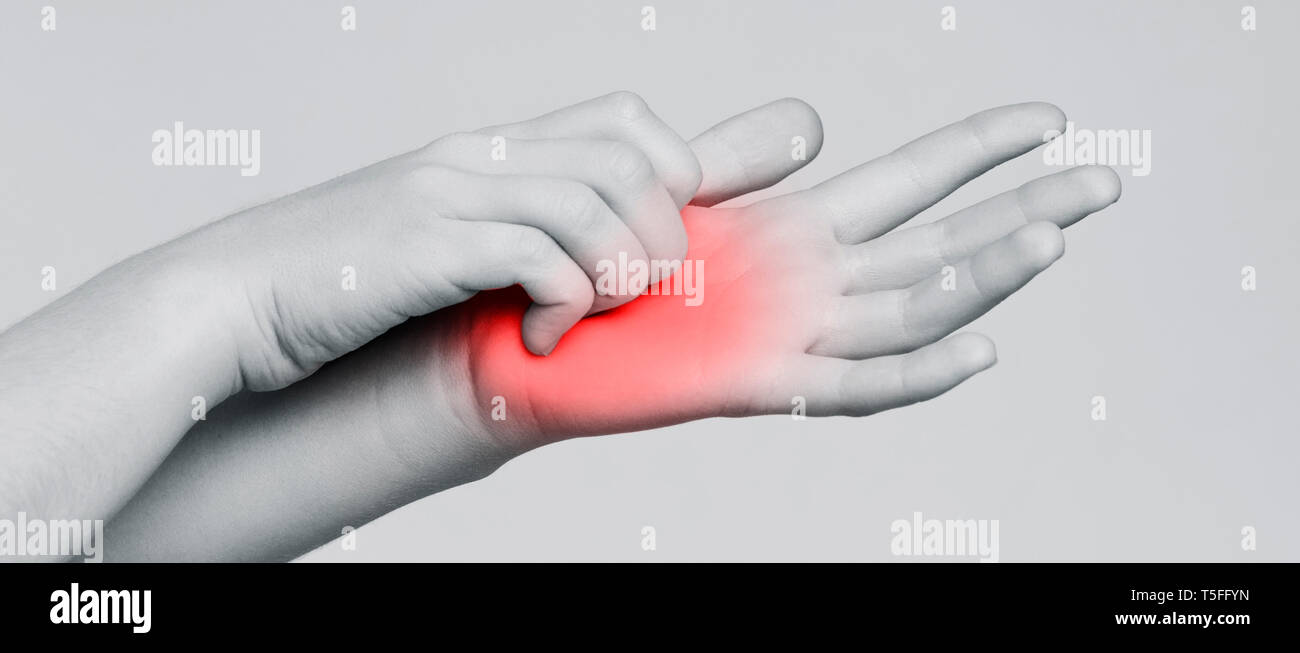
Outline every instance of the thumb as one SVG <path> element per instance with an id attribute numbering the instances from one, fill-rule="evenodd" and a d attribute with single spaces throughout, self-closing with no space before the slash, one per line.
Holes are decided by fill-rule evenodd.
<path id="1" fill-rule="evenodd" d="M 691 204 L 702 206 L 710 206 L 775 184 L 800 168 L 815 157 L 821 148 L 823 137 L 821 121 L 816 111 L 804 101 L 793 98 L 784 98 L 750 110 L 727 119 L 700 134 L 689 143 L 703 170 L 702 182 Z"/>

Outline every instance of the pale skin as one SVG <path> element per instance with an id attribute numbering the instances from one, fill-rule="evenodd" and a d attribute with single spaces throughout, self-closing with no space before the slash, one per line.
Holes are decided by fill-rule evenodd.
<path id="1" fill-rule="evenodd" d="M 455 136 L 214 224 L 115 266 L 0 336 L 0 422 L 13 426 L 0 435 L 0 518 L 18 513 L 110 518 L 105 555 L 114 560 L 286 560 L 422 496 L 483 477 L 514 456 L 564 438 L 636 430 L 718 415 L 739 416 L 789 412 L 793 396 L 805 397 L 810 415 L 863 415 L 932 398 L 995 363 L 993 343 L 979 334 L 949 335 L 1014 292 L 1063 254 L 1063 228 L 1118 199 L 1119 178 L 1107 168 L 1079 168 L 1044 177 L 927 225 L 899 226 L 983 171 L 1041 145 L 1044 132 L 1061 129 L 1065 116 L 1051 104 L 1031 103 L 983 111 L 804 191 L 734 208 L 705 208 L 775 183 L 805 163 L 789 156 L 792 135 L 805 138 L 809 160 L 821 148 L 821 121 L 799 100 L 778 101 L 723 122 L 687 143 L 637 98 L 621 92 L 528 121 Z M 443 311 L 487 289 L 521 284 L 533 300 L 516 335 L 533 355 L 574 356 L 587 346 L 575 323 L 634 299 L 594 292 L 595 262 L 624 252 L 633 258 L 682 259 L 689 250 L 712 261 L 746 262 L 746 273 L 708 286 L 714 302 L 745 295 L 746 322 L 764 326 L 739 335 L 753 350 L 741 359 L 692 348 L 691 330 L 709 330 L 713 312 L 670 313 L 681 339 L 665 339 L 662 360 L 703 370 L 688 391 L 607 411 L 569 411 L 548 394 L 520 386 L 508 422 L 492 422 L 482 399 L 493 376 L 477 350 L 476 304 Z M 273 393 L 242 393 L 194 425 L 191 398 L 202 394 L 211 409 L 242 390 L 278 390 Z M 357 291 L 338 292 L 338 270 L 347 264 L 357 270 Z M 622 319 L 578 324 L 584 330 L 632 328 Z M 951 291 L 940 287 L 945 265 L 959 281 Z M 490 155 L 504 141 L 505 159 Z"/>

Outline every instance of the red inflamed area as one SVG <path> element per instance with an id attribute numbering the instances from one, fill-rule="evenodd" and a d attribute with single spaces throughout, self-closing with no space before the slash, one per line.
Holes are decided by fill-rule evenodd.
<path id="1" fill-rule="evenodd" d="M 690 208 L 684 214 L 690 246 L 682 267 L 694 265 L 695 297 L 687 296 L 681 270 L 657 283 L 658 295 L 652 290 L 617 308 L 588 317 L 565 334 L 549 357 L 534 355 L 525 348 L 521 336 L 521 320 L 531 301 L 519 287 L 482 293 L 454 310 L 458 323 L 454 331 L 467 340 L 468 362 L 477 402 L 487 411 L 496 397 L 505 398 L 508 418 L 499 428 L 510 428 L 509 421 L 518 418 L 535 422 L 524 428 L 536 427 L 570 436 L 645 429 L 708 416 L 745 413 L 740 386 L 752 387 L 757 377 L 770 373 L 765 364 L 782 344 L 781 326 L 792 308 L 771 290 L 782 266 L 761 264 L 767 253 L 735 246 L 739 224 L 721 212 Z"/>

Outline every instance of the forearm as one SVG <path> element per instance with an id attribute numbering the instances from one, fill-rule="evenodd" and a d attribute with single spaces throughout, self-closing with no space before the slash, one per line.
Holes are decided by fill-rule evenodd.
<path id="1" fill-rule="evenodd" d="M 224 405 L 190 433 L 143 488 L 106 528 L 106 558 L 115 561 L 250 561 L 290 559 L 339 536 L 345 526 L 356 527 L 417 499 L 488 475 L 512 456 L 458 420 L 446 397 L 430 396 L 430 387 L 414 375 L 396 373 L 399 362 L 420 357 L 428 339 L 411 324 L 326 367 L 308 379 L 276 393 L 240 395 Z"/>
<path id="2" fill-rule="evenodd" d="M 195 396 L 212 407 L 239 389 L 234 340 L 222 320 L 230 305 L 229 284 L 222 284 L 200 237 L 192 235 L 138 255 L 116 265 L 0 335 L 0 519 L 21 511 L 42 518 L 108 519 L 147 478 L 147 471 L 163 458 L 191 425 Z"/>

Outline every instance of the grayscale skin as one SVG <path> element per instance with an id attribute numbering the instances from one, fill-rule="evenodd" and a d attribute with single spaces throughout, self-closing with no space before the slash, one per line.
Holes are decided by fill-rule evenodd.
<path id="1" fill-rule="evenodd" d="M 449 137 L 285 198 L 241 212 L 117 264 L 0 336 L 0 518 L 26 514 L 108 519 L 109 560 L 259 560 L 291 558 L 408 502 L 481 477 L 530 448 L 572 436 L 537 416 L 520 416 L 529 431 L 505 441 L 488 431 L 466 375 L 468 353 L 454 333 L 430 348 L 427 333 L 448 329 L 437 312 L 485 290 L 520 284 L 533 300 L 519 334 L 529 352 L 546 356 L 580 318 L 624 304 L 636 294 L 600 295 L 592 284 L 596 262 L 622 254 L 641 259 L 681 259 L 688 245 L 680 211 L 702 211 L 756 227 L 736 230 L 734 247 L 766 251 L 778 246 L 803 281 L 799 345 L 762 357 L 786 372 L 702 406 L 702 416 L 787 412 L 791 395 L 807 396 L 813 414 L 863 415 L 932 398 L 996 363 L 994 344 L 978 334 L 949 335 L 1012 294 L 1064 253 L 1063 228 L 1119 199 L 1119 179 L 1108 167 L 1079 167 L 1038 179 L 926 225 L 899 226 L 991 167 L 1032 150 L 1066 122 L 1062 111 L 1044 102 L 1010 105 L 975 114 L 805 190 L 723 210 L 706 208 L 773 185 L 813 159 L 823 143 L 821 121 L 809 105 L 782 99 L 726 120 L 688 142 L 666 125 L 635 95 L 622 91 L 529 120 Z M 342 266 L 356 270 L 357 292 L 337 292 Z M 191 410 L 193 397 L 202 396 L 212 414 L 196 424 Z M 790 156 L 794 135 L 806 141 L 806 159 Z M 951 292 L 940 288 L 943 273 L 961 280 Z M 583 432 L 612 432 L 596 422 Z M 755 376 L 774 368 L 755 362 Z"/>

